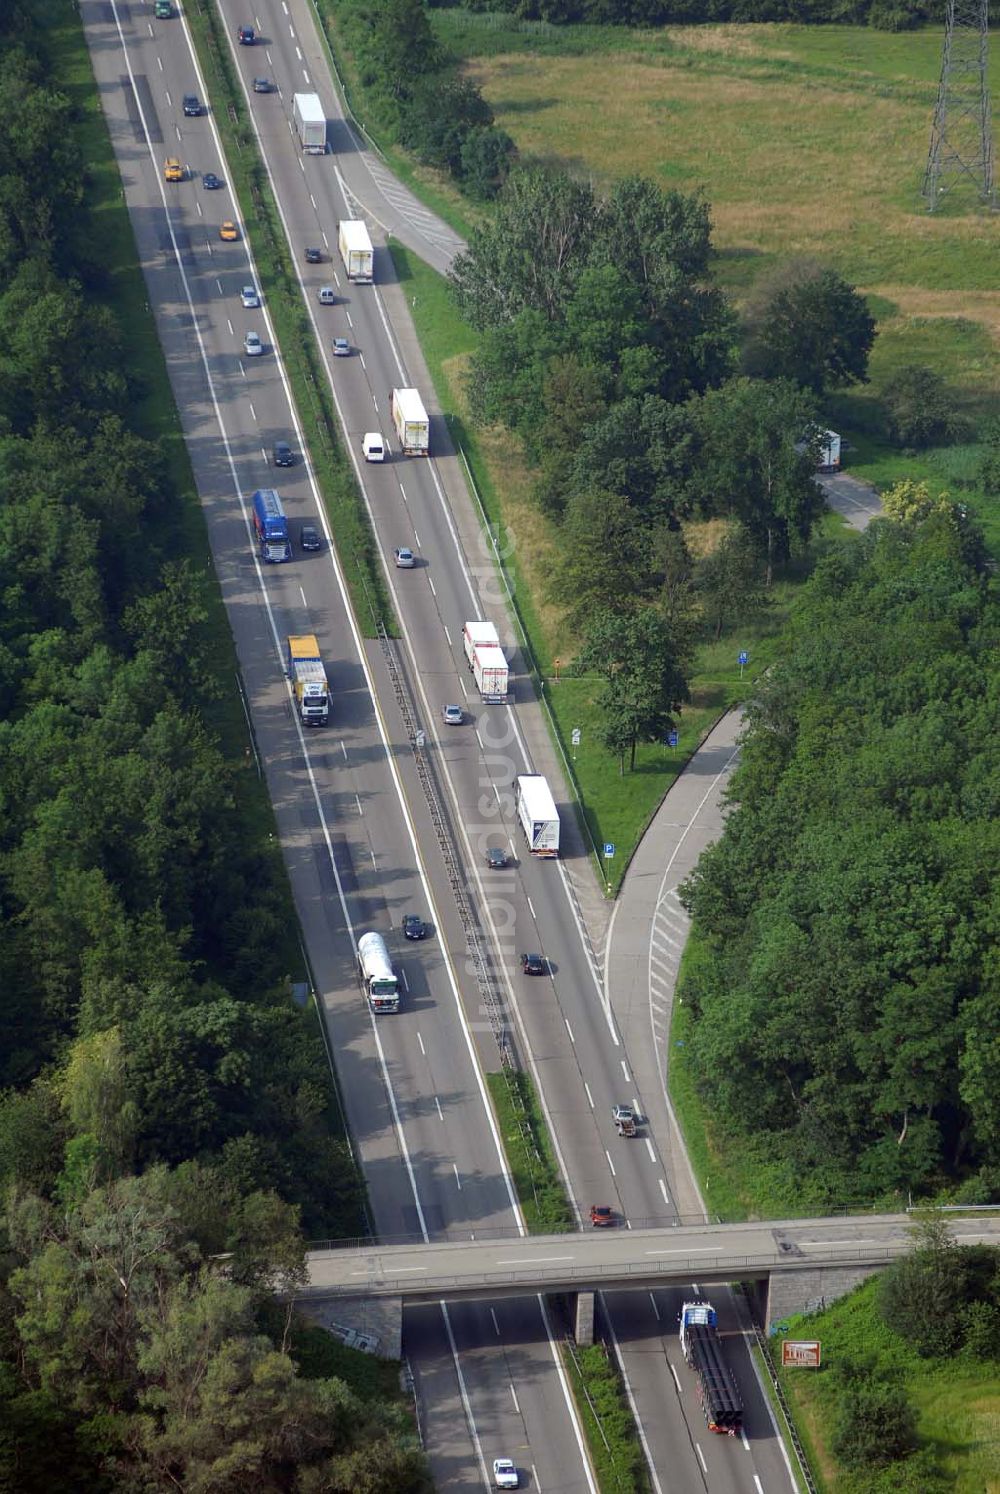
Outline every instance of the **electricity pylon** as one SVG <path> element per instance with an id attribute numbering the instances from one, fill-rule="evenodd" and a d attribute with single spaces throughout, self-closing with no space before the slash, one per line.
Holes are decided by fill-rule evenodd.
<path id="1" fill-rule="evenodd" d="M 972 183 L 983 200 L 994 205 L 992 125 L 988 73 L 988 0 L 946 0 L 946 28 L 939 85 L 922 193 L 932 213 L 943 196 L 961 183 Z"/>

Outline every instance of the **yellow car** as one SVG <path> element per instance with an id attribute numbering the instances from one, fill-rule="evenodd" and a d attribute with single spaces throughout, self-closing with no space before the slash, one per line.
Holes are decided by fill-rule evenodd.
<path id="1" fill-rule="evenodd" d="M 171 157 L 166 159 L 164 167 L 164 175 L 167 182 L 179 182 L 184 180 L 184 170 L 180 161 L 176 158 Z"/>
<path id="2" fill-rule="evenodd" d="M 236 241 L 239 237 L 237 228 L 232 221 L 227 220 L 222 223 L 219 231 L 219 235 L 222 240 L 227 242 Z"/>

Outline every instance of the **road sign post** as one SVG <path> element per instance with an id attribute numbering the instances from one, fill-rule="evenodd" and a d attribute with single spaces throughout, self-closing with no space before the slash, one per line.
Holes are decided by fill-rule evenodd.
<path id="1" fill-rule="evenodd" d="M 819 1368 L 821 1364 L 821 1341 L 800 1341 L 782 1340 L 782 1367 L 793 1367 Z"/>
<path id="2" fill-rule="evenodd" d="M 738 655 L 738 661 L 740 668 L 740 678 L 742 679 L 744 675 L 744 670 L 748 662 L 749 656 L 748 651 L 740 651 Z"/>

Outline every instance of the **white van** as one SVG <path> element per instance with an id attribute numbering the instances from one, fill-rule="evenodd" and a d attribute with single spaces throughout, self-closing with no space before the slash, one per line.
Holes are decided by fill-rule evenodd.
<path id="1" fill-rule="evenodd" d="M 382 436 L 377 432 L 369 432 L 364 435 L 362 444 L 364 457 L 368 462 L 383 462 L 385 458 L 385 449 Z"/>

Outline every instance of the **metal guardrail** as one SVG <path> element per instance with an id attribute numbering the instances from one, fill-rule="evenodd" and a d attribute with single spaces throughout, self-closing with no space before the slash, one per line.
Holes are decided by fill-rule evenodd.
<path id="1" fill-rule="evenodd" d="M 767 1371 L 772 1393 L 780 1408 L 785 1425 L 785 1430 L 794 1450 L 802 1480 L 809 1494 L 819 1494 L 819 1486 L 813 1474 L 793 1416 L 778 1375 L 768 1341 L 751 1312 L 750 1321 L 755 1340 Z"/>

